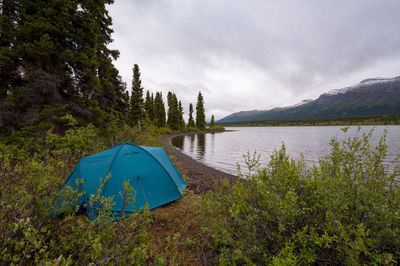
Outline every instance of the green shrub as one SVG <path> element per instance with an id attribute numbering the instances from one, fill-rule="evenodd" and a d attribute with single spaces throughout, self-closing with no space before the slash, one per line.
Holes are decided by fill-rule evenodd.
<path id="1" fill-rule="evenodd" d="M 66 131 L 64 135 L 59 135 L 50 130 L 41 138 L 25 137 L 10 144 L 0 143 L 0 258 L 1 264 L 67 264 L 88 264 L 92 262 L 99 264 L 142 264 L 148 260 L 150 255 L 146 248 L 147 242 L 147 231 L 151 217 L 149 212 L 145 211 L 140 214 L 136 213 L 127 218 L 113 222 L 110 210 L 114 199 L 95 195 L 91 201 L 95 204 L 106 206 L 94 222 L 90 222 L 87 215 L 76 215 L 77 208 L 72 204 L 56 205 L 58 196 L 54 196 L 81 157 L 106 149 L 115 140 L 123 142 L 130 141 L 137 136 L 136 132 L 129 127 L 125 127 L 118 131 L 112 128 L 102 132 L 97 128 L 89 125 L 85 127 L 73 128 Z M 71 189 L 62 192 L 61 198 L 69 199 L 71 204 L 79 198 L 78 192 Z M 124 202 L 134 201 L 133 190 L 129 185 L 125 184 Z M 50 215 L 56 208 L 64 212 L 64 218 L 55 218 Z M 117 138 L 109 132 L 119 132 Z M 68 116 L 64 118 L 72 122 Z"/>
<path id="2" fill-rule="evenodd" d="M 216 262 L 222 263 L 291 264 L 361 264 L 365 263 L 380 264 L 392 264 L 400 261 L 400 197 L 399 180 L 400 169 L 398 165 L 393 170 L 382 162 L 387 156 L 386 132 L 375 148 L 371 148 L 369 143 L 372 132 L 342 140 L 334 138 L 331 142 L 331 153 L 314 165 L 311 169 L 307 169 L 303 160 L 295 161 L 288 157 L 284 146 L 273 154 L 267 166 L 253 175 L 250 174 L 233 186 L 226 182 L 220 184 L 217 191 L 207 194 L 204 198 L 203 212 L 209 219 L 208 230 L 213 236 L 207 245 L 217 253 Z M 257 159 L 248 154 L 249 169 L 256 165 Z"/>
<path id="3" fill-rule="evenodd" d="M 213 125 L 215 126 L 211 126 L 207 129 L 214 131 L 222 131 L 220 132 L 225 131 L 225 128 L 223 126 L 217 125 Z"/>

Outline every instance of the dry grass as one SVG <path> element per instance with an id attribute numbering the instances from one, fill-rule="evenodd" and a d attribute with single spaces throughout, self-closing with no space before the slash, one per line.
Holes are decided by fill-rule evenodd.
<path id="1" fill-rule="evenodd" d="M 156 209 L 152 211 L 153 223 L 149 231 L 149 249 L 155 257 L 162 257 L 171 264 L 196 265 L 203 265 L 208 261 L 206 249 L 204 251 L 203 239 L 210 237 L 202 231 L 202 224 L 204 224 L 204 218 L 199 210 L 201 202 L 201 196 L 187 189 L 183 198 L 167 205 Z"/>

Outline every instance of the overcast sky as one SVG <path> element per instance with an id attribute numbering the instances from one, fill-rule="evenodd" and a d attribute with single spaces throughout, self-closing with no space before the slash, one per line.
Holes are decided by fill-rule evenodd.
<path id="1" fill-rule="evenodd" d="M 143 87 L 153 92 L 162 91 L 165 98 L 168 90 L 175 92 L 182 101 L 187 114 L 189 101 L 195 104 L 198 91 L 202 90 L 205 100 L 207 119 L 213 114 L 219 119 L 233 112 L 293 105 L 304 99 L 314 99 L 324 92 L 352 85 L 366 78 L 377 77 L 391 77 L 400 76 L 400 0 L 394 0 L 240 0 L 117 0 L 109 9 L 114 28 L 112 48 L 120 50 L 120 58 L 114 63 L 130 89 L 133 64 L 137 63 L 141 69 Z"/>

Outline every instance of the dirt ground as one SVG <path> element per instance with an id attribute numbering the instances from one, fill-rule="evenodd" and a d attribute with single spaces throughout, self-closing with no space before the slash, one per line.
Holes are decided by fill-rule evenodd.
<path id="1" fill-rule="evenodd" d="M 200 132 L 184 133 L 165 135 L 160 138 L 160 142 L 172 160 L 174 164 L 183 176 L 187 182 L 188 186 L 185 190 L 184 197 L 178 200 L 152 210 L 152 225 L 149 230 L 149 247 L 154 257 L 161 256 L 167 260 L 169 265 L 209 265 L 211 256 L 210 253 L 201 242 L 211 237 L 208 233 L 203 231 L 202 228 L 207 218 L 203 216 L 201 201 L 202 197 L 201 193 L 208 191 L 213 189 L 216 182 L 225 178 L 235 183 L 238 177 L 220 171 L 205 165 L 197 161 L 186 155 L 172 145 L 171 141 L 173 137 L 189 134 L 195 134 Z"/>
<path id="2" fill-rule="evenodd" d="M 175 134 L 165 135 L 160 138 L 160 140 L 165 149 L 182 175 L 184 176 L 188 184 L 188 189 L 195 191 L 199 190 L 201 192 L 207 191 L 214 188 L 214 184 L 218 181 L 222 180 L 225 178 L 231 182 L 236 182 L 237 176 L 232 175 L 218 170 L 203 164 L 196 160 L 186 155 L 177 148 L 172 145 L 171 141 L 173 137 L 191 134 L 206 133 L 210 133 L 210 131 L 200 131 L 198 132 L 181 133 Z"/>

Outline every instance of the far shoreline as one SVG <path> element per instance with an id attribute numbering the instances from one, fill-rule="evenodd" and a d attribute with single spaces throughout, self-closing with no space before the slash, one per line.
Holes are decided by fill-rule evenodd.
<path id="1" fill-rule="evenodd" d="M 359 126 L 357 125 L 366 126 L 395 125 L 400 125 L 400 114 L 394 114 L 390 115 L 382 115 L 360 116 L 339 117 L 333 118 L 315 118 L 293 119 L 271 120 L 251 120 L 247 121 L 225 122 L 216 122 L 216 125 L 224 127 L 273 127 L 296 126 Z"/>
<path id="2" fill-rule="evenodd" d="M 278 127 L 349 127 L 368 126 L 400 126 L 400 124 L 337 124 L 321 125 L 315 124 L 317 125 L 224 125 L 224 127 L 229 128 L 241 128 L 250 127 L 259 128 L 263 127 L 267 128 Z M 227 132 L 236 131 L 238 130 L 227 130 L 223 132 Z"/>

